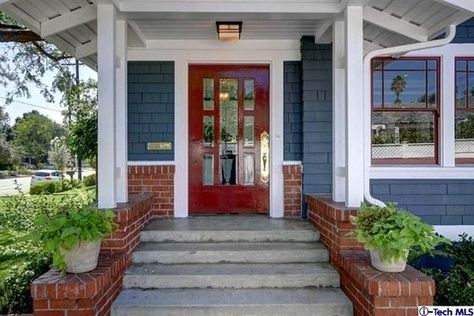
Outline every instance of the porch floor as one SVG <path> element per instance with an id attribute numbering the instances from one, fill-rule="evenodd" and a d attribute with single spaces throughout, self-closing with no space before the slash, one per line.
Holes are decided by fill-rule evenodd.
<path id="1" fill-rule="evenodd" d="M 273 219 L 259 215 L 252 216 L 232 215 L 228 216 L 199 216 L 182 219 L 156 219 L 149 223 L 141 233 L 141 243 L 133 255 L 133 264 L 124 277 L 124 288 L 112 307 L 112 315 L 273 315 L 352 315 L 352 305 L 339 287 L 339 275 L 329 263 L 328 251 L 319 241 L 319 232 L 309 223 L 301 220 Z"/>

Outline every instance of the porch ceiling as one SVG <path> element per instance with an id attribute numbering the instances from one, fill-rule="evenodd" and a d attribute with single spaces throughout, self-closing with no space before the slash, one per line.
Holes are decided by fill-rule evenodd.
<path id="1" fill-rule="evenodd" d="M 148 41 L 164 39 L 216 39 L 215 20 L 243 20 L 242 39 L 252 40 L 267 39 L 298 39 L 304 35 L 314 35 L 318 42 L 331 42 L 331 21 L 342 16 L 344 7 L 353 0 L 209 0 L 174 0 L 113 0 L 129 24 L 129 47 L 146 46 Z M 356 2 L 365 4 L 364 11 L 364 36 L 366 53 L 375 49 L 428 40 L 440 34 L 449 24 L 460 24 L 474 15 L 474 3 L 469 0 L 360 0 Z M 97 25 L 96 19 L 97 14 L 93 0 L 0 0 L 0 9 L 9 14 L 38 34 L 57 45 L 70 54 L 75 56 L 91 67 L 95 67 L 97 63 L 96 51 Z"/>

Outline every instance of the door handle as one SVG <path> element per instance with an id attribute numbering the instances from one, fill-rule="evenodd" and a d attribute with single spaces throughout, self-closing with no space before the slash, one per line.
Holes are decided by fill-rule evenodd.
<path id="1" fill-rule="evenodd" d="M 267 131 L 263 131 L 260 136 L 260 152 L 261 174 L 261 181 L 264 183 L 268 183 L 269 179 L 270 160 L 269 145 L 269 135 Z"/>

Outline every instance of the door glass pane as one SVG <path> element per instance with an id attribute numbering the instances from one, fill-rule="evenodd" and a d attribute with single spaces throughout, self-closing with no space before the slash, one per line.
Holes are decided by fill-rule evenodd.
<path id="1" fill-rule="evenodd" d="M 254 110 L 255 98 L 255 84 L 254 79 L 247 79 L 245 80 L 244 81 L 244 110 Z"/>
<path id="2" fill-rule="evenodd" d="M 220 150 L 221 170 L 222 176 L 221 183 L 225 185 L 237 184 L 237 167 L 238 148 L 237 144 L 238 130 L 238 79 L 221 79 L 219 88 L 220 106 L 219 110 L 220 120 Z"/>
<path id="3" fill-rule="evenodd" d="M 214 143 L 214 117 L 212 116 L 204 116 L 203 119 L 203 132 L 204 146 L 209 147 L 213 147 Z"/>
<path id="4" fill-rule="evenodd" d="M 244 156 L 244 184 L 245 184 L 249 185 L 254 184 L 254 173 L 255 175 L 254 168 L 255 170 L 254 154 L 252 153 L 245 153 Z"/>
<path id="5" fill-rule="evenodd" d="M 203 184 L 206 185 L 213 185 L 213 178 L 214 162 L 213 155 L 211 154 L 207 154 L 203 156 Z"/>
<path id="6" fill-rule="evenodd" d="M 204 78 L 203 81 L 203 109 L 206 110 L 213 110 L 214 108 L 214 79 L 212 78 Z"/>
<path id="7" fill-rule="evenodd" d="M 254 116 L 245 116 L 244 119 L 244 147 L 254 147 L 254 142 L 255 134 L 254 129 L 255 131 L 254 124 Z"/>

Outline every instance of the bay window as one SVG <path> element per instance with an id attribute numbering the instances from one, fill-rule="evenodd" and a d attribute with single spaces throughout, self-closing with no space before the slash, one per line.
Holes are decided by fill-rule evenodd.
<path id="1" fill-rule="evenodd" d="M 377 164 L 414 164 L 421 163 L 436 164 L 438 160 L 439 93 L 439 58 L 434 57 L 422 58 L 414 58 L 408 57 L 399 59 L 387 58 L 376 58 L 372 60 L 372 163 Z"/>

